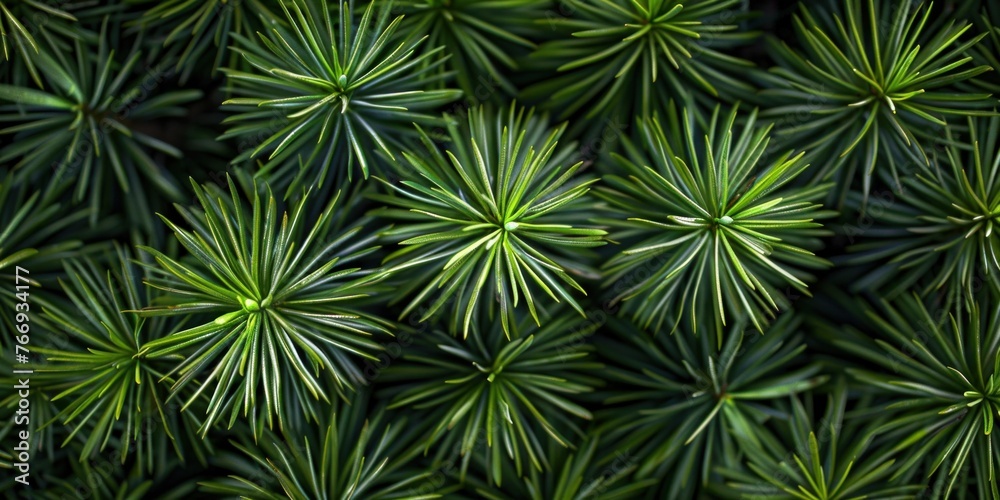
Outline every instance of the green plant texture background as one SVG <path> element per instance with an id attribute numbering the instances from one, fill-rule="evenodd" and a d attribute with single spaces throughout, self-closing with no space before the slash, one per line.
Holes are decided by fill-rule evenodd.
<path id="1" fill-rule="evenodd" d="M 986 0 L 346 0 L 0 0 L 0 470 L 5 498 L 494 499 L 1000 499 L 1000 247 L 1000 3 Z"/>

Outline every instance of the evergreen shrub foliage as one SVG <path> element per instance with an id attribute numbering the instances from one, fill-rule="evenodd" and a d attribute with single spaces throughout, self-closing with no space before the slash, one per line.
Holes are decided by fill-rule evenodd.
<path id="1" fill-rule="evenodd" d="M 467 127 L 449 129 L 450 144 L 445 152 L 438 151 L 427 134 L 420 130 L 426 149 L 402 152 L 413 172 L 408 179 L 386 184 L 391 196 L 371 195 L 386 206 L 381 216 L 403 219 L 381 235 L 402 247 L 386 257 L 390 266 L 410 273 L 414 284 L 430 281 L 402 313 L 405 317 L 416 304 L 437 293 L 422 321 L 449 302 L 454 303 L 451 326 L 467 336 L 474 313 L 495 310 L 493 300 L 480 304 L 479 297 L 497 297 L 499 319 L 508 338 L 516 306 L 523 300 L 536 323 L 540 322 L 536 297 L 553 302 L 565 301 L 582 314 L 583 310 L 573 295 L 586 293 L 576 279 L 597 274 L 581 258 L 582 249 L 604 245 L 605 230 L 585 226 L 594 203 L 586 198 L 590 186 L 598 179 L 575 175 L 584 163 L 566 164 L 572 156 L 572 148 L 558 145 L 565 128 L 546 129 L 544 118 L 512 106 L 507 113 L 493 112 L 484 106 L 469 110 Z"/>
<path id="2" fill-rule="evenodd" d="M 1000 6 L 988 0 L 336 0 L 116 0 L 110 1 L 0 0 L 0 465 L 4 498 L 503 499 L 1000 499 Z"/>
<path id="3" fill-rule="evenodd" d="M 628 177 L 606 174 L 600 195 L 618 213 L 608 224 L 619 229 L 622 241 L 633 235 L 638 242 L 606 262 L 607 280 L 613 282 L 641 265 L 655 269 L 648 278 L 616 297 L 627 301 L 644 327 L 662 327 L 666 318 L 671 317 L 671 331 L 686 313 L 695 333 L 701 318 L 709 319 L 708 331 L 717 330 L 720 345 L 726 318 L 748 317 L 759 330 L 772 310 L 789 305 L 777 287 L 786 284 L 808 294 L 802 271 L 786 269 L 788 264 L 813 268 L 825 268 L 826 262 L 804 247 L 819 247 L 820 224 L 815 219 L 829 216 L 816 201 L 831 185 L 822 183 L 786 194 L 781 188 L 808 167 L 801 154 L 786 153 L 776 158 L 763 158 L 768 149 L 770 126 L 755 128 L 757 112 L 751 112 L 741 130 L 734 130 L 738 108 L 734 107 L 724 118 L 716 107 L 706 133 L 693 127 L 689 116 L 667 116 L 665 125 L 655 119 L 638 124 L 642 144 L 624 146 L 633 158 L 612 155 Z"/>

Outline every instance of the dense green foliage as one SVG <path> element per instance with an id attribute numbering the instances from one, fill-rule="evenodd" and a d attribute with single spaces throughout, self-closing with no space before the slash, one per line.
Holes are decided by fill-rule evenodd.
<path id="1" fill-rule="evenodd" d="M 967 54 L 987 33 L 981 33 L 968 39 L 961 37 L 973 27 L 971 23 L 957 20 L 940 27 L 930 21 L 932 10 L 920 3 L 844 0 L 844 8 L 822 13 L 818 20 L 802 3 L 802 15 L 793 18 L 802 51 L 793 50 L 785 43 L 774 41 L 774 54 L 779 66 L 771 72 L 774 88 L 761 91 L 771 115 L 805 112 L 819 116 L 807 123 L 794 123 L 779 129 L 787 146 L 808 150 L 813 157 L 825 158 L 824 166 L 815 169 L 817 178 L 826 178 L 838 171 L 843 191 L 849 187 L 857 171 L 862 176 L 862 192 L 867 196 L 877 162 L 898 185 L 900 164 L 928 162 L 925 142 L 939 140 L 948 118 L 988 113 L 996 104 L 988 93 L 957 93 L 948 87 L 994 69 L 985 65 L 969 67 L 972 57 Z"/>
<path id="2" fill-rule="evenodd" d="M 1000 499 L 1000 100 L 1000 7 L 987 0 L 828 0 L 801 2 L 718 0 L 142 0 L 90 1 L 0 0 L 0 416 L 0 466 L 6 476 L 0 494 L 12 498 L 492 499 Z"/>
<path id="3" fill-rule="evenodd" d="M 145 317 L 172 316 L 203 317 L 201 322 L 144 344 L 138 354 L 155 360 L 181 353 L 183 357 L 168 374 L 178 376 L 170 390 L 176 394 L 191 386 L 198 388 L 188 397 L 183 409 L 195 402 L 205 390 L 215 385 L 208 402 L 208 415 L 200 429 L 203 435 L 230 409 L 230 426 L 241 410 L 256 430 L 277 423 L 280 429 L 304 416 L 306 420 L 317 420 L 320 406 L 331 403 L 331 393 L 341 394 L 363 382 L 363 374 L 349 356 L 373 357 L 380 346 L 370 338 L 376 332 L 390 333 L 385 322 L 359 309 L 356 304 L 378 288 L 371 288 L 383 274 L 346 266 L 376 249 L 366 248 L 362 225 L 349 221 L 346 228 L 336 222 L 348 211 L 338 205 L 339 195 L 333 197 L 314 222 L 306 220 L 307 192 L 289 213 L 278 214 L 275 198 L 269 191 L 264 199 L 255 186 L 250 209 L 245 208 L 232 181 L 229 196 L 210 183 L 208 190 L 193 186 L 202 208 L 196 212 L 177 207 L 193 231 L 185 230 L 164 218 L 192 259 L 176 260 L 151 247 L 140 247 L 156 260 L 146 284 L 167 293 L 160 299 L 137 311 Z"/>
<path id="4" fill-rule="evenodd" d="M 640 146 L 625 145 L 632 159 L 613 156 L 628 178 L 606 174 L 600 196 L 615 210 L 615 218 L 608 221 L 622 241 L 638 242 L 606 262 L 607 280 L 613 283 L 642 265 L 653 269 L 649 277 L 615 297 L 626 301 L 644 327 L 662 327 L 665 317 L 673 317 L 671 332 L 685 316 L 696 334 L 700 323 L 709 323 L 708 331 L 716 330 L 720 345 L 725 321 L 748 317 L 759 330 L 772 310 L 789 306 L 778 287 L 788 284 L 808 294 L 803 272 L 786 270 L 787 264 L 822 269 L 827 263 L 802 246 L 819 247 L 820 224 L 813 220 L 828 216 L 815 201 L 831 186 L 822 184 L 787 193 L 781 188 L 809 166 L 802 161 L 803 154 L 785 153 L 766 166 L 758 165 L 768 148 L 770 127 L 755 128 L 757 112 L 751 112 L 741 132 L 734 131 L 738 108 L 734 107 L 723 119 L 716 107 L 706 133 L 694 128 L 690 117 L 667 116 L 665 127 L 657 119 L 639 124 Z M 704 137 L 704 144 L 698 144 L 694 137 Z"/>
<path id="5" fill-rule="evenodd" d="M 508 113 L 492 113 L 482 106 L 469 111 L 467 128 L 450 128 L 450 148 L 442 154 L 421 129 L 426 152 L 404 151 L 404 157 L 415 172 L 397 183 L 387 183 L 391 196 L 371 196 L 388 207 L 379 212 L 382 216 L 403 219 L 382 236 L 402 246 L 385 259 L 396 269 L 413 273 L 413 285 L 429 282 L 401 314 L 406 315 L 421 301 L 443 287 L 421 320 L 431 317 L 447 302 L 455 302 L 451 330 L 459 330 L 467 337 L 473 315 L 478 311 L 493 311 L 493 304 L 479 304 L 479 296 L 498 297 L 500 322 L 510 338 L 511 322 L 521 295 L 537 325 L 540 321 L 535 296 L 542 295 L 554 302 L 565 301 L 582 314 L 583 310 L 571 294 L 586 292 L 572 276 L 595 275 L 581 260 L 582 248 L 604 245 L 605 230 L 578 226 L 587 223 L 589 201 L 585 197 L 594 180 L 575 175 L 583 164 L 565 165 L 572 149 L 557 145 L 564 127 L 548 131 L 544 120 L 512 106 Z"/>

